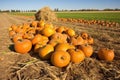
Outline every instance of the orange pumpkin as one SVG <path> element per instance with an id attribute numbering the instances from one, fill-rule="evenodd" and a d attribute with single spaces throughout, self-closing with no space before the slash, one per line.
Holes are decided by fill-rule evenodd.
<path id="1" fill-rule="evenodd" d="M 54 48 L 59 42 L 60 41 L 53 39 L 52 39 L 49 41 L 49 45 L 50 43 Z"/>
<path id="2" fill-rule="evenodd" d="M 60 33 L 56 33 L 54 34 L 49 38 L 53 39 L 59 43 L 67 43 L 67 38 L 69 37 L 65 34 Z"/>
<path id="3" fill-rule="evenodd" d="M 83 39 L 87 39 L 88 38 L 88 34 L 86 32 L 82 32 L 81 35 L 81 36 Z"/>
<path id="4" fill-rule="evenodd" d="M 35 44 L 34 48 L 34 52 L 37 53 L 39 53 L 39 49 L 46 45 L 45 43 L 44 45 L 38 42 L 39 43 Z"/>
<path id="5" fill-rule="evenodd" d="M 46 28 L 53 28 L 53 24 L 49 23 L 47 23 L 43 26 Z"/>
<path id="6" fill-rule="evenodd" d="M 86 45 L 80 45 L 79 48 L 80 49 L 83 51 L 86 57 L 90 57 L 93 53 L 93 47 L 89 45 L 84 44 Z"/>
<path id="7" fill-rule="evenodd" d="M 70 36 L 75 36 L 75 31 L 73 29 L 69 28 L 67 31 L 67 34 Z"/>
<path id="8" fill-rule="evenodd" d="M 51 58 L 51 62 L 54 66 L 59 67 L 65 67 L 69 64 L 70 60 L 70 54 L 68 52 L 64 51 L 58 51 L 60 50 L 53 52 Z"/>
<path id="9" fill-rule="evenodd" d="M 34 37 L 34 35 L 30 33 L 25 33 L 23 36 L 24 39 L 27 39 L 32 40 Z"/>
<path id="10" fill-rule="evenodd" d="M 15 34 L 16 36 L 16 32 L 12 30 L 10 31 L 9 32 L 9 37 L 12 38 Z"/>
<path id="11" fill-rule="evenodd" d="M 61 33 L 65 31 L 66 30 L 64 26 L 61 26 L 57 28 L 56 31 L 57 32 Z"/>
<path id="12" fill-rule="evenodd" d="M 45 22 L 41 20 L 42 21 L 38 22 L 37 27 L 38 30 L 42 30 L 44 28 Z"/>
<path id="13" fill-rule="evenodd" d="M 52 28 L 46 27 L 42 30 L 42 34 L 45 36 L 49 37 L 55 33 L 55 30 Z"/>
<path id="14" fill-rule="evenodd" d="M 18 40 L 14 45 L 14 48 L 16 52 L 23 54 L 27 53 L 31 50 L 32 46 L 32 44 L 30 40 L 26 39 L 22 39 Z"/>
<path id="15" fill-rule="evenodd" d="M 34 45 L 38 43 L 40 41 L 42 41 L 42 35 L 38 34 L 36 35 L 35 36 L 32 40 L 32 44 Z"/>
<path id="16" fill-rule="evenodd" d="M 39 22 L 36 21 L 32 21 L 31 26 L 35 28 L 37 27 L 37 23 Z"/>
<path id="17" fill-rule="evenodd" d="M 112 61 L 113 60 L 115 55 L 113 50 L 106 48 L 103 48 L 99 49 L 99 50 L 97 54 L 100 59 L 108 61 Z"/>
<path id="18" fill-rule="evenodd" d="M 39 49 L 39 56 L 43 59 L 50 59 L 51 55 L 51 51 L 52 53 L 54 51 L 54 47 L 52 45 L 48 44 Z"/>
<path id="19" fill-rule="evenodd" d="M 67 43 L 60 43 L 56 45 L 55 49 L 56 51 L 59 50 L 67 51 L 69 49 L 75 49 L 75 47 L 74 46 Z"/>
<path id="20" fill-rule="evenodd" d="M 88 44 L 93 44 L 94 43 L 94 39 L 93 38 L 89 36 L 87 40 Z"/>
<path id="21" fill-rule="evenodd" d="M 17 27 L 16 25 L 12 25 L 11 27 L 13 31 L 16 31 Z"/>
<path id="22" fill-rule="evenodd" d="M 72 49 L 68 50 L 69 54 L 70 52 L 71 58 L 71 62 L 75 63 L 79 63 L 85 59 L 85 56 L 82 50 L 76 50 L 76 51 Z"/>
<path id="23" fill-rule="evenodd" d="M 76 45 L 80 45 L 84 44 L 84 41 L 82 37 L 80 36 L 74 37 L 76 36 L 73 37 L 72 36 L 70 40 L 71 44 Z"/>
<path id="24" fill-rule="evenodd" d="M 21 34 L 17 34 L 13 36 L 12 40 L 15 44 L 18 40 L 23 39 L 22 35 Z"/>

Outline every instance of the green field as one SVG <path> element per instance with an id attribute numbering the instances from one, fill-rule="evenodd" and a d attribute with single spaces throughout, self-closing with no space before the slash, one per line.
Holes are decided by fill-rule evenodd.
<path id="1" fill-rule="evenodd" d="M 114 11 L 106 12 L 104 11 L 100 12 L 102 11 L 90 12 L 92 11 L 88 11 L 86 12 L 56 12 L 56 13 L 59 19 L 60 18 L 72 18 L 79 19 L 92 20 L 100 20 L 109 21 L 116 22 L 120 23 L 120 12 L 112 12 Z M 9 14 L 17 15 L 30 16 L 34 16 L 35 13 L 11 13 Z"/>

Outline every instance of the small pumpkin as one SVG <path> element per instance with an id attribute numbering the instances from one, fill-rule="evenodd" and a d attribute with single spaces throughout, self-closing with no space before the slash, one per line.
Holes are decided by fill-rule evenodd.
<path id="1" fill-rule="evenodd" d="M 81 35 L 81 36 L 83 39 L 87 39 L 88 38 L 88 34 L 86 32 L 82 32 Z"/>
<path id="2" fill-rule="evenodd" d="M 64 26 L 61 26 L 57 28 L 56 31 L 57 32 L 61 33 L 67 30 L 65 28 Z"/>
<path id="3" fill-rule="evenodd" d="M 89 45 L 85 44 L 84 45 L 80 45 L 79 48 L 80 49 L 83 51 L 86 57 L 90 57 L 93 53 L 93 47 Z"/>
<path id="4" fill-rule="evenodd" d="M 38 22 L 37 26 L 37 30 L 42 30 L 44 28 L 45 22 L 42 20 Z"/>
<path id="5" fill-rule="evenodd" d="M 38 21 L 32 21 L 31 25 L 30 23 L 31 27 L 32 27 L 36 28 L 37 26 Z"/>
<path id="6" fill-rule="evenodd" d="M 75 36 L 75 31 L 73 29 L 69 28 L 67 31 L 67 34 L 70 36 Z"/>
<path id="7" fill-rule="evenodd" d="M 24 39 L 27 39 L 32 40 L 34 37 L 34 35 L 30 33 L 25 33 L 23 36 Z"/>
<path id="8" fill-rule="evenodd" d="M 70 54 L 68 52 L 59 50 L 54 52 L 53 51 L 51 58 L 51 62 L 54 66 L 59 67 L 65 67 L 69 64 L 70 60 Z"/>
<path id="9" fill-rule="evenodd" d="M 12 40 L 15 44 L 18 40 L 23 39 L 22 35 L 21 34 L 17 34 L 13 36 Z"/>
<path id="10" fill-rule="evenodd" d="M 99 58 L 100 59 L 108 61 L 112 61 L 113 60 L 115 55 L 113 50 L 106 48 L 103 48 L 99 49 L 99 50 L 97 54 Z"/>
<path id="11" fill-rule="evenodd" d="M 87 43 L 92 45 L 94 43 L 94 39 L 93 38 L 89 36 L 87 39 Z"/>
<path id="12" fill-rule="evenodd" d="M 10 31 L 9 32 L 9 37 L 12 38 L 13 38 L 14 35 L 16 35 L 16 32 L 12 30 Z"/>
<path id="13" fill-rule="evenodd" d="M 13 31 L 16 31 L 17 27 L 17 26 L 13 24 L 11 27 Z"/>
<path id="14" fill-rule="evenodd" d="M 30 40 L 26 39 L 22 39 L 18 40 L 14 45 L 14 48 L 16 52 L 23 54 L 27 53 L 31 50 L 32 46 L 32 44 Z"/>
<path id="15" fill-rule="evenodd" d="M 84 44 L 84 41 L 82 37 L 80 36 L 73 36 L 75 37 L 71 37 L 70 40 L 71 44 L 76 45 L 80 45 Z"/>

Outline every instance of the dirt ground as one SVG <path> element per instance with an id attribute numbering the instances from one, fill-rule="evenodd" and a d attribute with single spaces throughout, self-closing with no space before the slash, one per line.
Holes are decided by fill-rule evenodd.
<path id="1" fill-rule="evenodd" d="M 93 25 L 88 26 L 88 25 L 78 23 L 60 22 L 54 22 L 53 24 L 58 26 L 62 25 L 73 28 L 76 32 L 78 34 L 80 34 L 80 32 L 85 31 L 95 39 L 95 42 L 93 46 L 94 48 L 94 52 L 91 58 L 87 58 L 82 62 L 80 64 L 76 64 L 70 63 L 67 67 L 63 68 L 58 68 L 50 64 L 50 61 L 43 61 L 36 55 L 35 55 L 31 52 L 27 54 L 21 55 L 23 54 L 16 53 L 13 49 L 13 44 L 9 38 L 8 33 L 8 27 L 13 24 L 21 24 L 25 22 L 29 22 L 33 20 L 33 19 L 25 17 L 17 16 L 10 15 L 5 13 L 0 13 L 0 57 L 0 80 L 120 80 L 120 26 L 118 27 L 109 27 Z M 97 52 L 101 47 L 107 47 L 115 50 L 115 58 L 112 62 L 108 62 L 101 60 L 99 60 L 96 54 Z"/>

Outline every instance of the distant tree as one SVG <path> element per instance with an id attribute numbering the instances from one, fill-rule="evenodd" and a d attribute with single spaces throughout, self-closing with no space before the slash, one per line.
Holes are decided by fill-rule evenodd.
<path id="1" fill-rule="evenodd" d="M 105 8 L 107 9 L 103 9 L 103 11 L 113 11 L 113 9 Z"/>
<path id="2" fill-rule="evenodd" d="M 118 11 L 120 11 L 120 9 L 116 8 L 113 10 Z"/>
<path id="3" fill-rule="evenodd" d="M 17 12 L 15 10 L 11 10 L 11 12 Z"/>
<path id="4" fill-rule="evenodd" d="M 15 10 L 15 12 L 20 12 L 20 10 Z"/>
<path id="5" fill-rule="evenodd" d="M 59 8 L 55 8 L 54 11 L 57 11 L 55 12 L 59 11 Z"/>

